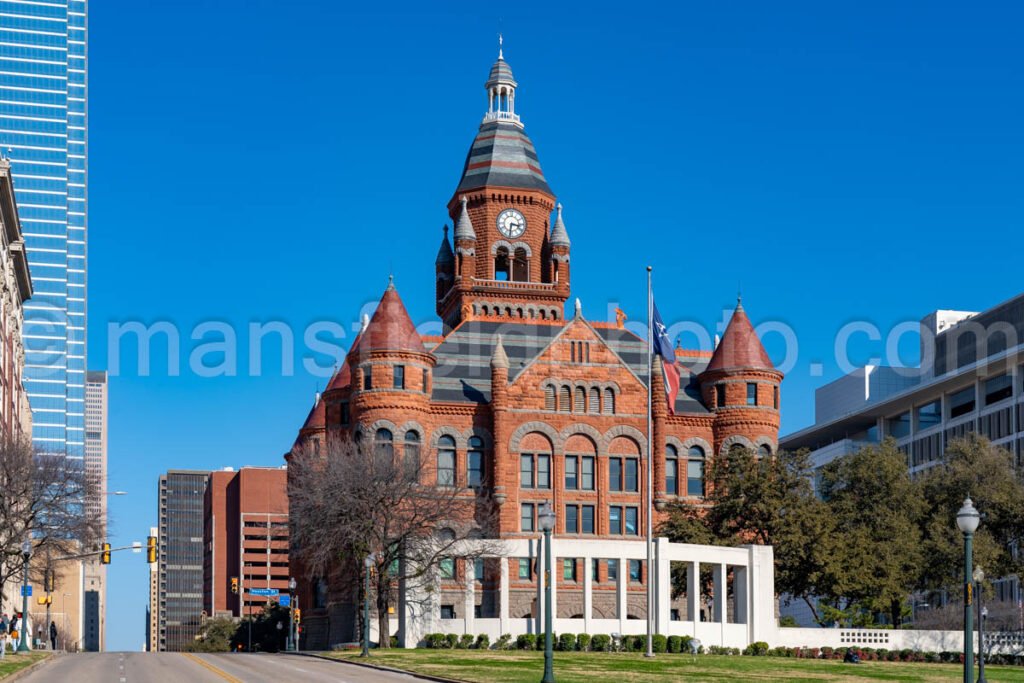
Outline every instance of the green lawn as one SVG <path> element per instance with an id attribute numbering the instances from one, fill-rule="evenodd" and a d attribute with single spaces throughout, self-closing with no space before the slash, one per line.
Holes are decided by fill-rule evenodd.
<path id="1" fill-rule="evenodd" d="M 43 652 L 35 651 L 23 654 L 14 654 L 9 651 L 6 655 L 0 662 L 0 679 L 4 678 L 36 662 L 49 656 L 50 652 Z"/>
<path id="2" fill-rule="evenodd" d="M 682 678 L 697 680 L 790 681 L 962 681 L 962 668 L 956 665 L 913 663 L 867 662 L 857 665 L 847 665 L 835 660 L 814 660 L 764 657 L 661 654 L 649 661 L 641 654 L 623 653 L 569 653 L 555 652 L 555 676 L 559 683 L 624 683 L 636 681 L 659 683 L 675 682 Z M 475 683 L 538 683 L 543 672 L 543 652 L 448 650 L 407 650 L 373 651 L 371 663 Z M 1024 667 L 985 667 L 988 681 L 1016 681 L 1024 683 Z M 342 659 L 358 659 L 358 652 L 330 652 L 331 657 Z"/>

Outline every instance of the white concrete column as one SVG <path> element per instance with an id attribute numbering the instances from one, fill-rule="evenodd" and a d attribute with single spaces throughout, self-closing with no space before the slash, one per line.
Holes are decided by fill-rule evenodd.
<path id="1" fill-rule="evenodd" d="M 465 569 L 465 577 L 464 608 L 465 612 L 464 619 L 464 633 L 475 633 L 475 567 L 473 561 L 468 559 L 463 562 Z"/>
<path id="2" fill-rule="evenodd" d="M 700 622 L 700 603 L 699 562 L 689 562 L 687 565 L 687 616 L 689 621 L 696 623 Z"/>
<path id="3" fill-rule="evenodd" d="M 583 593 L 584 632 L 591 633 L 592 605 L 592 595 L 593 583 L 592 568 L 593 558 L 587 556 L 583 558 L 584 566 Z"/>
<path id="4" fill-rule="evenodd" d="M 726 619 L 726 565 L 722 564 L 715 564 L 713 570 L 713 621 L 721 623 L 724 623 Z"/>
<path id="5" fill-rule="evenodd" d="M 627 619 L 628 599 L 628 559 L 618 558 L 618 573 L 616 589 L 618 611 L 619 629 L 619 633 L 623 633 L 624 625 Z"/>
<path id="6" fill-rule="evenodd" d="M 668 548 L 669 542 L 668 538 L 661 537 L 656 539 L 655 546 L 655 600 L 656 610 L 654 626 L 657 633 L 667 634 L 671 617 L 671 562 L 668 556 Z"/>
<path id="7" fill-rule="evenodd" d="M 502 634 L 509 633 L 509 622 L 510 612 L 509 597 L 510 593 L 509 588 L 509 558 L 503 557 L 500 560 L 500 580 L 499 591 L 500 609 L 499 613 L 500 623 L 500 630 Z"/>

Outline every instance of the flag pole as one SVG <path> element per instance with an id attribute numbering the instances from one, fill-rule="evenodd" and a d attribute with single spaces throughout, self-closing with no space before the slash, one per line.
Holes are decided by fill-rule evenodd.
<path id="1" fill-rule="evenodd" d="M 647 319 L 648 327 L 647 342 L 648 380 L 647 403 L 647 456 L 646 479 L 646 520 L 647 588 L 647 620 L 646 657 L 653 657 L 654 605 L 654 583 L 652 514 L 653 484 L 653 453 L 654 447 L 652 435 L 653 352 L 653 305 L 652 282 L 652 267 L 647 265 Z"/>

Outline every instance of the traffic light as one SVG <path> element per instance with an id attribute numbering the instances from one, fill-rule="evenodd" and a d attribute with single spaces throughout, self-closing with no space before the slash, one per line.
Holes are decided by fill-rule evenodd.
<path id="1" fill-rule="evenodd" d="M 49 568 L 45 570 L 44 581 L 44 589 L 46 593 L 50 593 L 54 592 L 55 588 L 55 573 L 53 569 Z"/>
<path id="2" fill-rule="evenodd" d="M 294 612 L 293 617 L 295 624 L 301 624 L 301 610 L 298 608 L 296 608 L 292 611 Z"/>
<path id="3" fill-rule="evenodd" d="M 157 558 L 157 548 L 156 543 L 158 539 L 154 536 L 148 536 L 147 541 L 147 563 L 151 564 L 156 562 Z"/>
<path id="4" fill-rule="evenodd" d="M 239 594 L 239 577 L 231 577 L 231 590 L 232 594 Z"/>
<path id="5" fill-rule="evenodd" d="M 109 565 L 111 562 L 111 544 L 106 542 L 102 544 L 101 564 L 105 565 Z"/>

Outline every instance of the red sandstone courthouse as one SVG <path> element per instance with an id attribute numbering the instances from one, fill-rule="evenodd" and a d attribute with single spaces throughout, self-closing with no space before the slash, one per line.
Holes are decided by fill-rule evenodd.
<path id="1" fill-rule="evenodd" d="M 463 487 L 496 501 L 502 539 L 537 538 L 537 510 L 549 500 L 557 514 L 556 538 L 642 541 L 645 524 L 647 373 L 646 341 L 613 323 L 586 321 L 578 305 L 566 308 L 571 284 L 571 240 L 561 212 L 516 110 L 516 80 L 500 55 L 487 80 L 488 108 L 447 208 L 455 228 L 450 242 L 446 226 L 436 259 L 436 310 L 444 324 L 444 337 L 425 339 L 418 334 L 393 284 L 388 286 L 377 309 L 302 426 L 296 446 L 325 443 L 360 431 L 366 438 L 424 452 L 437 485 Z M 654 506 L 658 512 L 673 500 L 699 501 L 704 492 L 704 464 L 736 444 L 768 454 L 777 448 L 781 373 L 773 367 L 742 307 L 738 306 L 714 353 L 677 350 L 676 359 L 682 378 L 678 399 L 670 412 L 665 401 L 660 372 L 653 377 Z M 353 609 L 326 579 L 299 578 L 305 628 L 303 647 L 324 647 L 350 637 L 337 626 Z M 594 587 L 593 610 L 607 616 L 618 608 L 613 595 L 602 601 L 599 588 L 619 581 L 620 565 L 604 562 L 597 546 L 587 567 L 580 558 L 558 558 L 558 618 L 574 617 L 583 608 L 572 596 L 586 572 Z M 478 619 L 500 610 L 517 618 L 536 614 L 534 572 L 525 558 L 508 558 L 508 605 L 499 606 L 488 568 L 460 568 L 458 576 L 476 573 L 480 593 L 472 603 Z M 628 618 L 646 618 L 644 562 L 629 562 Z M 439 618 L 463 617 L 469 603 L 442 595 Z"/>

